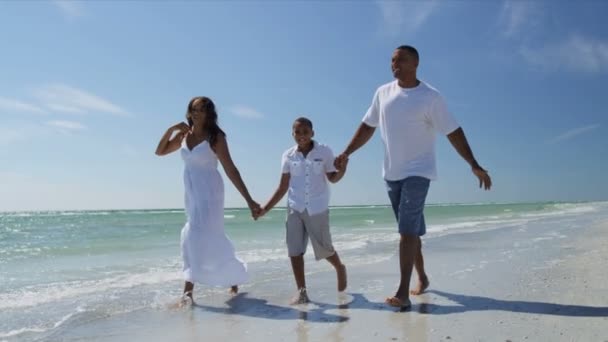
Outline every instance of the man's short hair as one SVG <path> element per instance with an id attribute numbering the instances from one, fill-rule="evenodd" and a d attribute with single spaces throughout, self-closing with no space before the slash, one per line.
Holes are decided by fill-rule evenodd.
<path id="1" fill-rule="evenodd" d="M 397 46 L 397 50 L 401 50 L 405 51 L 409 53 L 417 59 L 415 60 L 419 60 L 419 56 L 418 52 L 413 46 L 407 45 L 402 45 L 398 47 Z"/>
<path id="2" fill-rule="evenodd" d="M 298 122 L 307 126 L 312 130 L 313 129 L 313 125 L 312 121 L 305 117 L 299 117 L 293 121 L 295 122 L 293 123 Z"/>

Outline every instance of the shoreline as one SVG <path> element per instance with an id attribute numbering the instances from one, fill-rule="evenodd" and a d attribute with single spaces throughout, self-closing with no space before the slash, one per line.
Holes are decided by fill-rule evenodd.
<path id="1" fill-rule="evenodd" d="M 177 297 L 164 295 L 164 300 L 154 306 L 108 317 L 94 315 L 74 318 L 42 339 L 52 341 L 75 341 L 83 339 L 94 341 L 162 341 L 233 340 L 246 338 L 253 341 L 336 341 L 365 340 L 432 341 L 573 341 L 605 341 L 608 337 L 608 297 L 603 286 L 608 279 L 601 271 L 608 260 L 608 252 L 604 247 L 608 242 L 608 220 L 603 216 L 601 222 L 586 220 L 581 216 L 556 226 L 550 221 L 525 226 L 450 235 L 424 240 L 425 259 L 431 283 L 428 293 L 411 298 L 414 306 L 404 313 L 382 303 L 396 288 L 398 260 L 395 253 L 387 260 L 367 264 L 353 265 L 344 260 L 348 268 L 349 286 L 345 294 L 336 294 L 335 272 L 321 261 L 308 269 L 307 285 L 312 304 L 293 306 L 287 304 L 295 290 L 287 259 L 282 265 L 282 274 L 272 279 L 265 278 L 263 264 L 252 269 L 253 279 L 241 288 L 241 294 L 231 298 L 224 289 L 197 288 L 194 307 L 175 311 L 166 308 Z"/>

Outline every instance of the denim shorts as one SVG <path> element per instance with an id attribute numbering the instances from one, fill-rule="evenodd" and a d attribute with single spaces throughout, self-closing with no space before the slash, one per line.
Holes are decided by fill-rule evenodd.
<path id="1" fill-rule="evenodd" d="M 430 180 L 426 178 L 417 176 L 411 176 L 402 180 L 394 181 L 386 181 L 388 193 L 395 216 L 398 223 L 399 234 L 404 234 L 420 236 L 426 234 L 426 227 L 423 212 L 426 198 L 430 184 Z"/>

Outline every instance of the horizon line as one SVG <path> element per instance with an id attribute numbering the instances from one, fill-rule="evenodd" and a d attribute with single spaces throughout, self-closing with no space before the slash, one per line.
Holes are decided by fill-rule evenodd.
<path id="1" fill-rule="evenodd" d="M 536 204 L 557 204 L 580 203 L 597 203 L 608 202 L 608 198 L 604 200 L 584 200 L 568 201 L 552 200 L 532 201 L 510 202 L 445 202 L 429 203 L 425 205 L 426 207 L 439 206 L 453 206 L 482 205 L 501 205 Z M 186 210 L 182 207 L 176 207 L 174 208 L 111 208 L 89 209 L 47 209 L 25 210 L 0 210 L 0 214 L 11 213 L 51 212 L 84 212 L 107 211 L 146 211 L 161 210 L 165 211 L 178 210 Z M 390 207 L 390 204 L 355 204 L 351 205 L 330 205 L 329 208 L 360 207 Z M 248 207 L 225 207 L 224 210 L 232 210 L 249 209 Z M 286 206 L 276 206 L 272 209 L 286 209 Z"/>

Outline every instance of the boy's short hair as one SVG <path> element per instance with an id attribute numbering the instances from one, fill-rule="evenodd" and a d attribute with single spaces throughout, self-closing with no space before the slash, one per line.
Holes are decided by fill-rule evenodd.
<path id="1" fill-rule="evenodd" d="M 313 125 L 312 121 L 305 117 L 299 117 L 293 121 L 295 122 L 293 123 L 298 122 L 307 126 L 312 130 L 313 129 Z"/>

